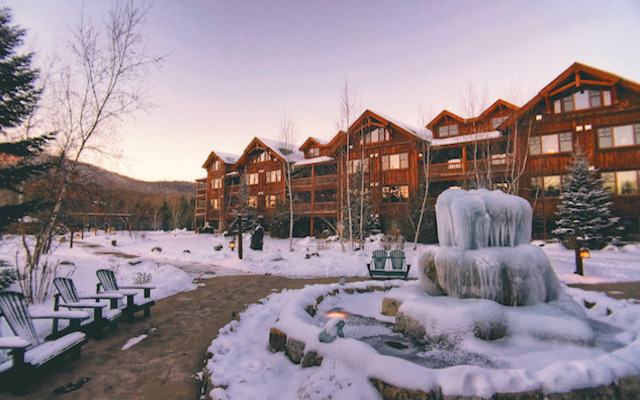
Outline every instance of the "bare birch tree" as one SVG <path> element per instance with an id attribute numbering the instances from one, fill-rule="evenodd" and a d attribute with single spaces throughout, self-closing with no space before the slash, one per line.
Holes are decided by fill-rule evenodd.
<path id="1" fill-rule="evenodd" d="M 347 219 L 349 234 L 349 241 L 353 252 L 355 249 L 353 239 L 353 219 L 351 205 L 351 186 L 350 182 L 351 178 L 350 172 L 351 162 L 350 158 L 351 142 L 350 137 L 351 133 L 349 130 L 356 111 L 355 101 L 356 102 L 355 94 L 349 89 L 348 82 L 346 80 L 340 100 L 341 109 L 342 129 L 346 134 L 346 147 L 345 151 L 346 155 L 345 165 L 346 177 L 346 191 Z M 341 244 L 343 241 L 343 233 L 340 233 Z"/>
<path id="2" fill-rule="evenodd" d="M 283 167 L 285 171 L 285 178 L 286 194 L 288 198 L 289 207 L 289 250 L 290 252 L 294 251 L 293 244 L 294 213 L 293 204 L 292 176 L 293 164 L 296 161 L 294 156 L 295 152 L 295 145 L 297 136 L 297 132 L 294 124 L 290 116 L 284 115 L 281 120 L 280 127 L 280 141 L 283 146 L 280 150 L 284 155 Z"/>
<path id="3" fill-rule="evenodd" d="M 32 249 L 25 244 L 27 263 L 30 268 L 37 268 L 41 256 L 48 251 L 64 205 L 71 178 L 82 155 L 100 138 L 107 138 L 113 125 L 124 117 L 148 107 L 148 91 L 144 82 L 152 67 L 159 67 L 163 57 L 148 55 L 145 47 L 147 38 L 143 35 L 144 21 L 150 6 L 136 4 L 132 1 L 115 3 L 108 16 L 102 24 L 97 25 L 83 16 L 68 45 L 72 59 L 69 65 L 61 69 L 52 91 L 57 97 L 58 106 L 52 119 L 58 133 L 59 156 L 60 164 L 69 164 L 61 173 L 60 182 L 55 195 L 52 209 L 36 236 L 36 242 Z"/>
<path id="4" fill-rule="evenodd" d="M 423 221 L 428 198 L 430 177 L 431 149 L 431 136 L 429 138 L 425 129 L 419 149 L 421 155 L 423 167 L 423 172 L 425 179 L 424 195 L 422 199 L 418 221 L 416 225 L 414 240 L 414 245 L 413 249 L 417 251 L 417 245 Z M 429 115 L 428 117 L 424 110 L 421 110 L 421 122 L 420 126 L 426 126 L 427 122 L 431 120 L 432 110 L 431 106 L 428 111 Z"/>
<path id="5" fill-rule="evenodd" d="M 486 87 L 482 89 L 479 89 L 470 83 L 460 97 L 460 105 L 466 119 L 471 120 L 472 124 L 472 133 L 474 134 L 478 133 L 478 128 L 476 123 L 476 119 L 487 106 L 487 96 L 488 96 Z M 488 146 L 488 142 L 481 143 L 478 137 L 475 135 L 473 142 L 473 157 L 475 180 L 477 188 L 486 187 L 487 183 L 481 176 L 478 166 L 478 154 L 481 149 L 484 153 L 488 153 L 484 147 L 484 146 Z"/>

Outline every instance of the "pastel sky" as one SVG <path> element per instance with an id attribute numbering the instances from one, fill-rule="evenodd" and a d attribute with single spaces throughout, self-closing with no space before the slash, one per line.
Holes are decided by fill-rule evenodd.
<path id="1" fill-rule="evenodd" d="M 370 109 L 414 126 L 424 125 L 425 119 L 447 109 L 464 117 L 460 98 L 470 86 L 487 91 L 489 105 L 500 97 L 521 106 L 576 60 L 640 83 L 640 0 L 432 1 L 328 1 L 280 1 L 154 0 L 146 25 L 150 52 L 168 55 L 162 69 L 150 75 L 156 107 L 118 126 L 124 159 L 115 163 L 96 159 L 88 160 L 106 168 L 141 180 L 193 180 L 207 175 L 201 167 L 211 150 L 240 154 L 255 135 L 277 139 L 284 114 L 297 126 L 299 144 L 310 136 L 329 139 L 336 134 L 341 112 L 340 99 L 346 80 L 354 92 L 360 110 Z M 28 30 L 25 49 L 44 54 L 59 51 L 83 12 L 96 17 L 106 14 L 111 2 L 74 0 L 5 0 L 0 3 L 13 9 L 13 22 Z"/>

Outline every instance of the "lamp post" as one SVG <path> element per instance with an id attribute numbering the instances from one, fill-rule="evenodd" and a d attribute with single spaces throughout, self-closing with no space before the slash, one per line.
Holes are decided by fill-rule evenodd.
<path id="1" fill-rule="evenodd" d="M 580 228 L 576 229 L 575 244 L 576 271 L 574 273 L 579 275 L 584 276 L 583 258 L 590 258 L 589 250 L 584 244 L 585 241 L 584 234 Z"/>

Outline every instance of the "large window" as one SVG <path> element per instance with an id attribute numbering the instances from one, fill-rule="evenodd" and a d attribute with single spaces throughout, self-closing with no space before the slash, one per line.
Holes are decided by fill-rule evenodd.
<path id="1" fill-rule="evenodd" d="M 310 157 L 315 157 L 319 156 L 319 148 L 315 147 L 308 149 L 309 158 Z"/>
<path id="2" fill-rule="evenodd" d="M 603 187 L 613 194 L 620 195 L 633 195 L 638 194 L 638 186 L 639 188 L 638 180 L 640 171 L 633 170 L 631 171 L 602 172 L 601 177 L 603 181 Z"/>
<path id="3" fill-rule="evenodd" d="M 216 178 L 211 180 L 211 189 L 217 189 L 221 188 L 222 184 L 222 178 Z"/>
<path id="4" fill-rule="evenodd" d="M 275 208 L 277 200 L 277 199 L 276 195 L 266 195 L 265 198 L 265 204 L 266 208 L 271 208 L 269 209 Z"/>
<path id="5" fill-rule="evenodd" d="M 280 182 L 281 180 L 281 170 L 274 170 L 272 171 L 267 171 L 266 174 L 266 182 L 269 183 L 276 182 Z"/>
<path id="6" fill-rule="evenodd" d="M 212 209 L 217 210 L 219 209 L 219 200 L 217 199 L 210 199 L 210 204 L 212 208 Z"/>
<path id="7" fill-rule="evenodd" d="M 364 135 L 364 142 L 365 144 L 370 143 L 374 143 L 389 140 L 390 136 L 389 137 L 389 132 L 388 130 L 384 128 L 379 127 Z"/>
<path id="8" fill-rule="evenodd" d="M 252 174 L 248 174 L 248 184 L 251 185 L 257 185 L 259 182 L 259 174 L 257 173 L 250 173 Z"/>
<path id="9" fill-rule="evenodd" d="M 554 176 L 535 177 L 531 178 L 531 191 L 532 196 L 536 197 L 542 194 L 546 197 L 557 197 L 561 195 L 562 189 L 561 184 L 562 180 L 560 175 L 552 175 Z"/>
<path id="10" fill-rule="evenodd" d="M 409 189 L 407 185 L 400 185 L 396 186 L 382 186 L 382 201 L 385 202 L 397 203 L 398 202 L 408 202 L 409 196 Z"/>
<path id="11" fill-rule="evenodd" d="M 399 154 L 386 155 L 381 157 L 382 166 L 382 170 L 404 169 L 409 167 L 408 162 L 408 153 L 401 153 Z"/>
<path id="12" fill-rule="evenodd" d="M 592 90 L 585 90 L 574 93 L 563 98 L 559 99 L 554 102 L 554 112 L 557 114 L 565 112 L 568 112 L 611 105 L 611 92 L 608 90 L 590 89 Z"/>
<path id="13" fill-rule="evenodd" d="M 221 163 L 219 159 L 212 164 L 212 171 L 217 171 L 221 169 Z"/>
<path id="14" fill-rule="evenodd" d="M 352 174 L 355 172 L 361 171 L 364 172 L 368 172 L 369 168 L 368 158 L 364 158 L 366 159 L 358 159 L 350 160 L 349 163 L 349 173 Z"/>
<path id="15" fill-rule="evenodd" d="M 566 152 L 570 152 L 573 150 L 572 139 L 572 133 L 570 132 L 555 134 L 530 137 L 529 142 L 529 151 L 531 155 L 549 154 L 553 154 Z"/>
<path id="16" fill-rule="evenodd" d="M 258 200 L 257 196 L 248 196 L 247 203 L 248 207 L 253 208 L 257 208 L 258 206 Z"/>
<path id="17" fill-rule="evenodd" d="M 459 125 L 456 124 L 452 125 L 447 125 L 439 127 L 438 130 L 439 137 L 444 137 L 457 135 L 459 131 L 458 130 L 458 126 Z"/>
<path id="18" fill-rule="evenodd" d="M 635 124 L 633 125 L 627 125 L 611 127 L 600 128 L 597 130 L 599 147 L 602 148 L 618 147 L 636 145 L 640 145 L 640 124 Z"/>
<path id="19" fill-rule="evenodd" d="M 272 160 L 270 155 L 267 151 L 263 151 L 255 160 L 256 163 L 260 162 L 264 162 Z"/>

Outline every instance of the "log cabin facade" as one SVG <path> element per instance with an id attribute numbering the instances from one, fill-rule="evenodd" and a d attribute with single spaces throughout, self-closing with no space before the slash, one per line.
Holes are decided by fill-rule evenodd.
<path id="1" fill-rule="evenodd" d="M 478 115 L 464 118 L 445 109 L 423 128 L 415 128 L 368 109 L 344 131 L 340 131 L 329 141 L 311 137 L 297 148 L 263 138 L 254 138 L 242 155 L 234 157 L 213 151 L 203 166 L 207 171 L 207 178 L 197 181 L 196 226 L 223 230 L 239 207 L 247 207 L 244 211 L 268 219 L 272 217 L 277 203 L 287 201 L 287 166 L 291 167 L 291 184 L 297 235 L 316 235 L 344 218 L 348 197 L 365 200 L 368 215 L 379 220 L 383 231 L 399 218 L 405 218 L 409 212 L 409 197 L 428 182 L 429 203 L 433 204 L 440 193 L 449 187 L 501 189 L 528 198 L 534 209 L 534 237 L 547 237 L 554 226 L 553 221 L 561 190 L 561 181 L 577 145 L 584 152 L 612 194 L 614 215 L 620 216 L 629 238 L 639 233 L 640 215 L 640 85 L 600 70 L 576 62 L 545 87 L 521 108 L 499 99 Z"/>

